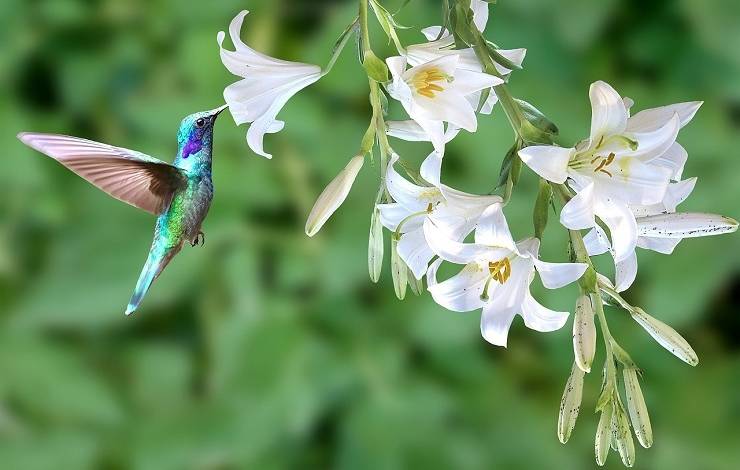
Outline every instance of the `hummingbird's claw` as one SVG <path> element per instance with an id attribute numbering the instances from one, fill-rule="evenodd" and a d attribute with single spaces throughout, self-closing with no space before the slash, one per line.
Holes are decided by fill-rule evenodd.
<path id="1" fill-rule="evenodd" d="M 205 236 L 203 232 L 199 231 L 194 240 L 191 241 L 191 246 L 194 247 L 199 245 L 200 243 L 200 246 L 204 246 L 205 242 Z"/>

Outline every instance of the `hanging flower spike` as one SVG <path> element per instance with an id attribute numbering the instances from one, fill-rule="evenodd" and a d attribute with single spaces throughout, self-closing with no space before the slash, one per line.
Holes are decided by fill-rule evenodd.
<path id="1" fill-rule="evenodd" d="M 223 46 L 225 34 L 222 30 L 217 37 L 222 62 L 231 73 L 244 79 L 225 87 L 224 96 L 236 124 L 252 123 L 247 132 L 247 143 L 254 152 L 267 158 L 271 158 L 271 154 L 266 153 L 263 147 L 264 134 L 279 132 L 284 126 L 284 122 L 276 119 L 277 115 L 290 98 L 299 91 L 319 80 L 322 74 L 321 66 L 285 61 L 268 56 L 252 49 L 241 41 L 240 32 L 243 21 L 248 12 L 246 10 L 239 13 L 232 21 L 229 27 L 229 33 L 236 51 L 227 50 Z"/>
<path id="2" fill-rule="evenodd" d="M 437 152 L 443 153 L 445 141 L 444 121 L 473 133 L 477 130 L 477 119 L 475 115 L 475 109 L 466 98 L 469 95 L 502 83 L 501 79 L 484 73 L 458 69 L 459 55 L 448 55 L 408 69 L 406 57 L 399 56 L 388 58 L 386 61 L 393 78 L 387 89 L 391 97 L 400 101 L 407 113 L 428 135 Z"/>
<path id="3" fill-rule="evenodd" d="M 676 137 L 682 125 L 688 122 L 701 103 L 686 103 L 640 113 L 630 119 L 628 108 L 621 96 L 609 84 L 599 81 L 590 86 L 592 117 L 590 137 L 573 148 L 564 148 L 553 146 L 533 146 L 522 149 L 519 154 L 523 162 L 543 178 L 556 183 L 567 183 L 577 194 L 562 208 L 560 220 L 565 227 L 575 230 L 591 228 L 596 225 L 595 216 L 599 217 L 610 229 L 615 260 L 619 262 L 631 257 L 637 244 L 637 226 L 630 206 L 659 204 L 663 201 L 670 181 L 675 172 L 666 165 L 649 163 L 661 160 L 674 145 Z"/>
<path id="4" fill-rule="evenodd" d="M 440 176 L 442 157 L 434 151 L 422 162 L 421 175 L 431 186 L 419 186 L 403 178 L 395 169 L 394 165 L 399 159 L 398 155 L 392 155 L 386 174 L 386 187 L 395 202 L 377 205 L 382 225 L 395 233 L 399 238 L 397 247 L 399 256 L 409 267 L 417 279 L 421 279 L 426 272 L 429 263 L 434 255 L 425 238 L 423 228 L 424 221 L 430 219 L 448 236 L 455 240 L 462 240 L 473 231 L 481 214 L 490 205 L 501 201 L 500 196 L 477 196 L 453 189 L 441 183 Z"/>
<path id="5" fill-rule="evenodd" d="M 515 316 L 520 313 L 526 326 L 537 331 L 546 332 L 557 330 L 564 325 L 569 314 L 548 309 L 537 302 L 530 294 L 529 287 L 534 277 L 535 271 L 539 273 L 544 286 L 550 289 L 560 288 L 580 278 L 587 269 L 587 265 L 580 263 L 549 263 L 538 260 L 539 239 L 529 238 L 515 243 L 510 232 L 500 204 L 493 204 L 484 211 L 475 232 L 475 243 L 468 244 L 447 238 L 431 219 L 424 222 L 424 233 L 430 247 L 440 258 L 431 265 L 427 275 L 430 293 L 438 304 L 453 311 L 464 312 L 482 308 L 481 327 L 482 336 L 490 343 L 501 346 L 507 346 L 508 331 Z M 448 280 L 438 283 L 436 273 L 443 260 L 465 265 L 462 271 Z"/>

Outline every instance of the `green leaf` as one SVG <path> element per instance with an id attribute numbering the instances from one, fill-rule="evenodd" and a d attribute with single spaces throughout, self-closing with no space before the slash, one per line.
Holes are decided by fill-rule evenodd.
<path id="1" fill-rule="evenodd" d="M 533 220 L 535 235 L 538 239 L 541 239 L 548 222 L 549 211 L 549 207 L 552 197 L 552 189 L 549 183 L 545 179 L 540 179 L 539 184 L 539 190 L 533 212 Z"/>
<path id="2" fill-rule="evenodd" d="M 363 65 L 369 77 L 377 82 L 384 83 L 389 80 L 389 72 L 385 63 L 380 59 L 370 50 L 365 51 Z"/>

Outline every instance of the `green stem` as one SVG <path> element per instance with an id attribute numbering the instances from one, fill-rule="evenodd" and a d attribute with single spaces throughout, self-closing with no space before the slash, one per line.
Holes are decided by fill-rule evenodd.
<path id="1" fill-rule="evenodd" d="M 369 50 L 370 50 L 370 40 L 368 26 L 368 0 L 359 0 L 359 22 L 361 30 L 361 44 L 363 52 Z"/>

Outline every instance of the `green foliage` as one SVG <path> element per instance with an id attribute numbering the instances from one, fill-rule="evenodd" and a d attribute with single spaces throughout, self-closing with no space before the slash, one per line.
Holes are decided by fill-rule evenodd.
<path id="1" fill-rule="evenodd" d="M 183 115 L 222 104 L 222 88 L 236 80 L 220 63 L 215 37 L 239 10 L 249 8 L 243 38 L 256 49 L 287 59 L 325 65 L 336 37 L 358 13 L 354 1 L 261 0 L 225 2 L 0 1 L 0 117 L 4 123 L 0 215 L 0 467 L 9 469 L 108 468 L 175 469 L 237 468 L 442 469 L 592 468 L 599 371 L 586 375 L 582 411 L 566 448 L 556 440 L 557 406 L 573 359 L 570 328 L 537 335 L 515 319 L 508 349 L 492 347 L 479 337 L 479 313 L 456 314 L 436 306 L 427 294 L 396 300 L 391 268 L 382 271 L 378 285 L 368 281 L 367 238 L 381 165 L 367 163 L 346 203 L 314 239 L 306 239 L 302 225 L 316 197 L 357 149 L 369 120 L 367 77 L 351 53 L 343 53 L 330 74 L 292 99 L 280 115 L 286 130 L 265 138 L 275 157 L 271 162 L 251 154 L 243 139 L 246 129 L 223 117 L 216 131 L 214 176 L 217 196 L 204 227 L 206 247 L 186 247 L 157 282 L 138 313 L 128 319 L 122 314 L 150 244 L 153 218 L 100 193 L 52 161 L 24 147 L 13 137 L 21 129 L 71 134 L 140 150 L 166 160 L 174 157 L 176 128 Z M 515 70 L 509 82 L 514 95 L 536 105 L 559 128 L 561 141 L 573 143 L 588 134 L 588 83 L 603 78 L 635 100 L 637 109 L 702 98 L 706 104 L 678 138 L 691 154 L 684 175 L 700 177 L 695 192 L 682 208 L 722 213 L 737 218 L 740 134 L 738 120 L 738 25 L 732 0 L 670 3 L 510 0 L 493 5 L 487 38 L 504 48 L 528 47 L 524 70 Z M 609 325 L 644 373 L 640 385 L 650 409 L 655 442 L 650 452 L 636 450 L 640 469 L 731 469 L 740 458 L 737 390 L 740 383 L 737 310 L 739 236 L 684 240 L 671 257 L 641 251 L 638 281 L 625 297 L 682 333 L 701 360 L 695 369 L 673 359 L 619 308 L 608 308 Z M 499 108 L 491 118 L 481 117 L 477 134 L 463 133 L 446 147 L 444 182 L 471 193 L 491 191 L 513 135 Z M 539 181 L 524 167 L 506 214 L 517 238 L 532 236 L 532 205 Z M 401 25 L 441 25 L 442 2 L 415 0 L 394 16 Z M 566 262 L 567 237 L 552 215 L 543 239 L 542 259 Z M 535 295 L 549 308 L 572 311 L 578 288 L 549 291 L 534 283 Z M 404 159 L 417 167 L 430 149 L 392 142 Z M 373 49 L 380 60 L 395 53 L 373 19 Z M 423 41 L 416 29 L 397 31 L 403 44 Z M 387 11 L 398 11 L 404 0 L 381 1 Z M 603 271 L 612 270 L 609 255 L 597 260 Z M 389 119 L 403 116 L 396 103 L 390 103 Z M 614 452 L 606 467 L 622 468 Z"/>

